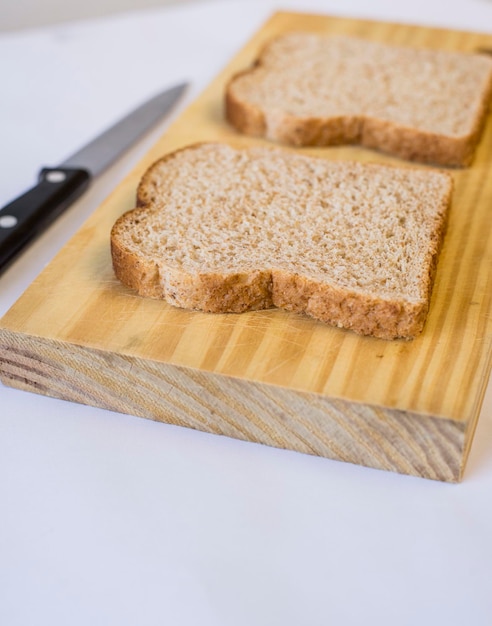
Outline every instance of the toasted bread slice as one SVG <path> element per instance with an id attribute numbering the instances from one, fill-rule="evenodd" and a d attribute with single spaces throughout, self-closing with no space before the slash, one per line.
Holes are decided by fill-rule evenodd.
<path id="1" fill-rule="evenodd" d="M 395 46 L 353 37 L 320 35 L 308 33 L 290 33 L 269 42 L 254 66 L 233 77 L 225 88 L 226 117 L 234 127 L 242 133 L 296 146 L 327 146 L 341 144 L 360 144 L 404 159 L 446 166 L 466 166 L 471 162 L 485 121 L 492 94 L 492 58 L 485 55 Z"/>
<path id="2" fill-rule="evenodd" d="M 144 296 L 163 299 L 175 306 L 211 312 L 241 312 L 275 306 L 306 314 L 329 324 L 386 339 L 415 337 L 422 329 L 427 314 L 433 278 L 452 193 L 452 179 L 446 172 L 329 160 L 301 155 L 292 150 L 267 148 L 234 149 L 224 144 L 197 144 L 169 154 L 150 167 L 138 187 L 138 207 L 119 218 L 112 229 L 111 242 L 114 271 L 121 282 Z"/>

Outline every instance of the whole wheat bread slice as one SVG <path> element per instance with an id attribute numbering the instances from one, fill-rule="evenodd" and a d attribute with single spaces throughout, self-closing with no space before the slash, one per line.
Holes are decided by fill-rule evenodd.
<path id="1" fill-rule="evenodd" d="M 236 129 L 243 133 L 297 146 L 325 146 L 356 143 L 406 159 L 447 166 L 465 166 L 471 162 L 482 131 L 492 93 L 492 58 L 485 55 L 394 46 L 354 37 L 320 35 L 308 33 L 289 33 L 270 42 L 264 49 L 254 66 L 234 76 L 226 87 L 225 99 L 226 117 Z"/>
<path id="2" fill-rule="evenodd" d="M 138 207 L 119 218 L 112 229 L 111 242 L 114 271 L 121 282 L 144 296 L 163 299 L 175 306 L 211 312 L 241 312 L 275 306 L 306 314 L 327 323 L 382 338 L 412 338 L 422 330 L 428 309 L 432 283 L 452 192 L 452 180 L 448 173 L 421 169 L 333 161 L 301 155 L 289 150 L 265 148 L 235 149 L 223 144 L 197 144 L 167 155 L 149 168 L 138 187 Z"/>

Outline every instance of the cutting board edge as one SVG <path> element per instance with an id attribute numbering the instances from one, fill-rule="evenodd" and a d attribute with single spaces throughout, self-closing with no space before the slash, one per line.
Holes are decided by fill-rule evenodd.
<path id="1" fill-rule="evenodd" d="M 174 364 L 146 360 L 78 345 L 59 342 L 0 329 L 0 380 L 7 386 L 65 400 L 242 440 L 378 469 L 447 482 L 458 482 L 462 479 L 476 420 L 458 421 L 447 418 L 375 406 L 233 377 Z"/>

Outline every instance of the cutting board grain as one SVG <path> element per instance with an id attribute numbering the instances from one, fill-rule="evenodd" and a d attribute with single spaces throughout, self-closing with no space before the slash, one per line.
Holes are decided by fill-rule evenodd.
<path id="1" fill-rule="evenodd" d="M 285 12 L 275 13 L 200 96 L 184 112 L 122 184 L 110 196 L 0 321 L 0 376 L 5 385 L 246 440 L 373 467 L 445 481 L 461 480 L 491 368 L 492 206 L 492 122 L 490 115 L 472 168 L 451 171 L 456 185 L 448 231 L 439 263 L 429 316 L 423 334 L 412 342 L 376 340 L 329 327 L 308 318 L 278 310 L 218 315 L 180 310 L 158 301 L 140 298 L 117 282 L 112 272 L 108 233 L 119 215 L 134 206 L 136 186 L 145 168 L 165 153 L 188 144 L 206 140 L 222 140 L 238 146 L 266 143 L 262 140 L 239 136 L 223 119 L 223 89 L 228 79 L 253 61 L 263 44 L 272 37 L 292 29 L 351 34 L 393 43 L 464 50 L 492 47 L 492 35 Z M 354 146 L 303 150 L 329 159 L 357 159 L 363 161 L 398 162 L 389 157 Z"/>

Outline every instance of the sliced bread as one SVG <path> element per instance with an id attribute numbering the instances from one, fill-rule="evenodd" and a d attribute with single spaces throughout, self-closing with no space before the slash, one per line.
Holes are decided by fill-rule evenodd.
<path id="1" fill-rule="evenodd" d="M 434 274 L 452 192 L 452 178 L 446 173 L 421 169 L 333 161 L 303 155 L 284 149 L 263 148 L 235 149 L 223 144 L 197 144 L 171 153 L 153 164 L 142 178 L 137 194 L 138 207 L 122 215 L 112 227 L 111 244 L 114 271 L 121 282 L 141 295 L 165 300 L 175 306 L 210 312 L 242 312 L 275 306 L 309 315 L 329 324 L 386 339 L 415 337 L 421 331 L 426 318 Z"/>
<path id="2" fill-rule="evenodd" d="M 485 55 L 395 46 L 354 37 L 320 35 L 309 33 L 289 33 L 270 42 L 264 49 L 254 66 L 234 76 L 226 86 L 225 101 L 226 117 L 234 127 L 242 133 L 296 146 L 327 146 L 339 144 L 359 144 L 406 159 L 447 166 L 465 166 L 471 162 L 483 127 L 492 93 L 492 58 Z"/>

